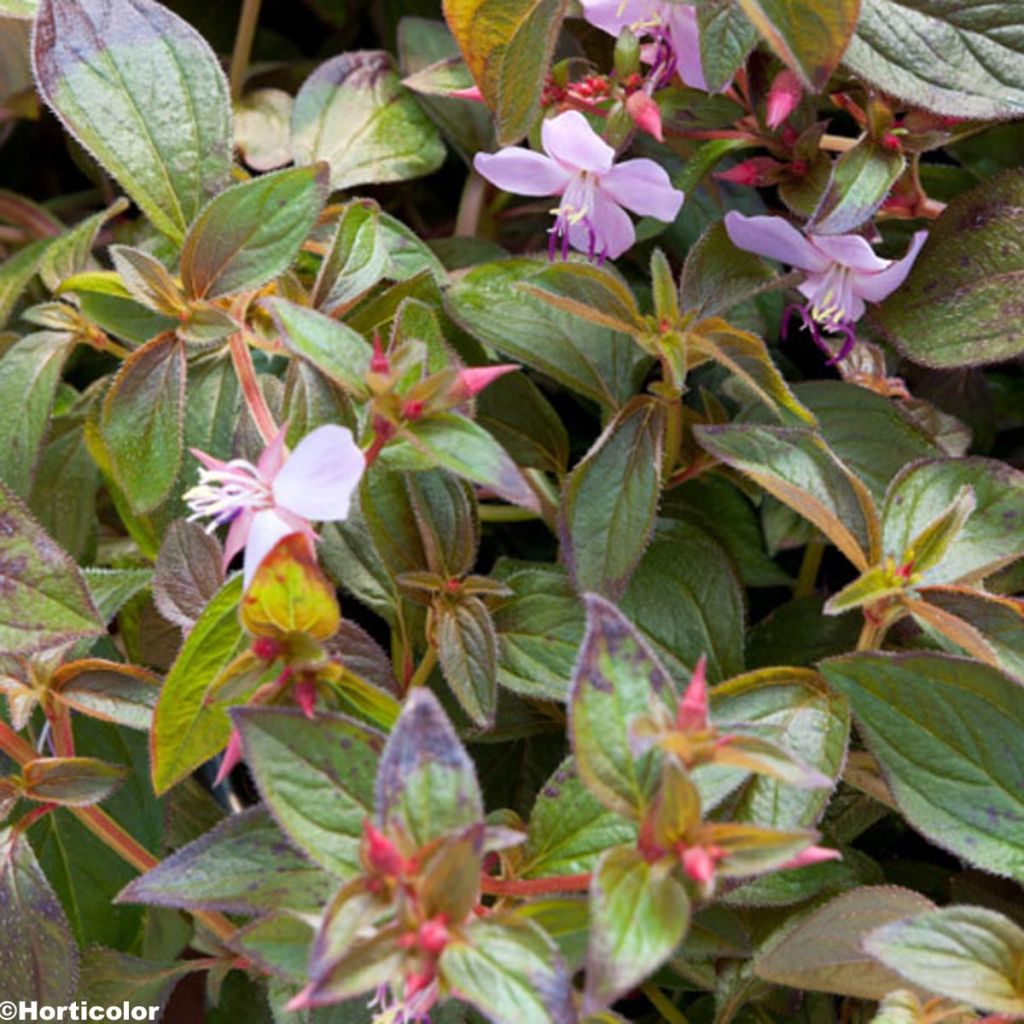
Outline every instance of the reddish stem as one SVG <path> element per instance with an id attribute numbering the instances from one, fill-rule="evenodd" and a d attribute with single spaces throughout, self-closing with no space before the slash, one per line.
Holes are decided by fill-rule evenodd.
<path id="1" fill-rule="evenodd" d="M 527 880 L 501 879 L 486 875 L 481 876 L 481 891 L 486 894 L 504 896 L 532 896 L 568 892 L 581 892 L 589 890 L 592 877 L 591 872 L 582 874 L 555 876 Z"/>
<path id="2" fill-rule="evenodd" d="M 46 710 L 47 718 L 50 724 L 56 754 L 60 757 L 70 758 L 75 756 L 75 747 L 71 722 L 70 710 L 64 705 L 56 701 L 51 701 Z"/>
<path id="3" fill-rule="evenodd" d="M 278 433 L 278 428 L 260 387 L 250 351 L 243 332 L 239 331 L 231 335 L 229 343 L 233 364 L 249 411 L 264 441 L 269 444 Z"/>

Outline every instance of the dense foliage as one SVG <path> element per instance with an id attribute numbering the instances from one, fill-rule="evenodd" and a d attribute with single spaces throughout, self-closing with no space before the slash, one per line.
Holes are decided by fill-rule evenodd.
<path id="1" fill-rule="evenodd" d="M 1024 598 L 1024 375 L 1024 12 L 1015 0 L 581 0 L 467 0 L 213 4 L 143 0 L 0 0 L 0 1000 L 163 1007 L 167 1021 L 402 1022 L 931 1024 L 1024 1018 Z"/>

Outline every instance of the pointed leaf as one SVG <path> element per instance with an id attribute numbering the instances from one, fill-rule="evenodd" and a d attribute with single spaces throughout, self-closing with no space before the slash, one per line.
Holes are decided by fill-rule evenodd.
<path id="1" fill-rule="evenodd" d="M 37 759 L 24 766 L 23 771 L 25 797 L 43 803 L 54 803 L 66 806 L 86 806 L 101 802 L 123 783 L 128 772 L 125 767 L 86 757 L 55 757 Z"/>
<path id="2" fill-rule="evenodd" d="M 634 848 L 618 847 L 607 852 L 596 867 L 591 894 L 591 934 L 588 950 L 584 1010 L 595 1011 L 607 1006 L 650 975 L 667 960 L 685 935 L 689 925 L 690 902 L 683 884 L 674 876 L 675 863 L 670 859 L 649 864 L 642 852 Z"/>
<path id="3" fill-rule="evenodd" d="M 675 697 L 671 680 L 637 630 L 612 604 L 595 595 L 586 595 L 587 627 L 575 671 L 570 707 L 570 732 L 577 768 L 585 785 L 610 809 L 634 819 L 642 819 L 659 781 L 659 755 L 655 749 L 634 758 L 631 741 L 633 719 L 650 715 L 661 705 L 674 716 Z"/>
<path id="4" fill-rule="evenodd" d="M 479 725 L 486 727 L 493 723 L 497 702 L 497 640 L 494 624 L 486 605 L 478 597 L 466 596 L 454 602 L 440 601 L 434 605 L 434 624 L 439 662 L 446 681 L 470 718 Z"/>
<path id="5" fill-rule="evenodd" d="M 443 161 L 446 151 L 434 128 L 416 102 L 414 96 L 402 86 L 387 52 L 368 50 L 342 54 L 321 65 L 304 83 L 295 100 L 292 117 L 292 148 L 297 164 L 325 161 L 330 165 L 331 190 L 349 189 L 353 186 L 405 180 L 436 171 Z"/>
<path id="6" fill-rule="evenodd" d="M 400 716 L 388 740 L 378 768 L 375 803 L 378 816 L 384 829 L 401 831 L 418 849 L 437 837 L 448 835 L 481 821 L 483 817 L 482 801 L 474 767 L 437 700 L 429 690 L 417 688 L 407 696 Z"/>
<path id="7" fill-rule="evenodd" d="M 140 514 L 152 510 L 166 497 L 177 476 L 182 456 L 186 364 L 184 344 L 173 334 L 169 333 L 157 337 L 136 351 L 125 361 L 104 399 L 100 421 L 100 432 L 109 456 L 116 481 L 135 511 Z"/>
<path id="8" fill-rule="evenodd" d="M 0 647 L 6 655 L 25 654 L 58 646 L 78 639 L 97 636 L 104 632 L 103 624 L 82 575 L 74 564 L 33 519 L 26 508 L 7 488 L 0 484 Z"/>
<path id="9" fill-rule="evenodd" d="M 830 685 L 848 698 L 868 746 L 879 762 L 900 809 L 910 824 L 938 845 L 991 872 L 1018 878 L 1024 876 L 1024 795 L 1017 784 L 1024 766 L 1018 736 L 1024 724 L 1024 687 L 989 666 L 965 659 L 929 653 L 899 655 L 859 654 L 823 661 L 821 669 Z"/>
<path id="10" fill-rule="evenodd" d="M 380 209 L 371 200 L 355 200 L 346 206 L 338 219 L 337 227 L 329 248 L 323 259 L 310 300 L 313 306 L 329 314 L 338 309 L 350 305 L 389 272 L 390 260 L 380 225 Z"/>
<path id="11" fill-rule="evenodd" d="M 316 222 L 327 197 L 327 176 L 325 167 L 319 165 L 276 172 L 236 185 L 220 194 L 203 209 L 190 228 L 181 253 L 181 277 L 187 295 L 192 299 L 211 299 L 257 288 L 286 271 Z"/>
<path id="12" fill-rule="evenodd" d="M 158 229 L 179 244 L 204 203 L 229 183 L 232 137 L 227 82 L 215 55 L 197 30 L 154 0 L 41 0 L 37 17 L 33 51 L 35 74 L 41 93 L 73 136 L 107 168 Z"/>
<path id="13" fill-rule="evenodd" d="M 376 766 L 384 739 L 363 726 L 342 716 L 319 713 L 313 722 L 296 710 L 270 707 L 235 708 L 231 716 L 242 737 L 245 759 L 268 808 L 293 843 L 329 872 L 346 879 L 361 871 L 359 853 L 364 821 L 372 814 Z"/>
<path id="14" fill-rule="evenodd" d="M 1021 966 L 1024 962 L 1024 930 L 1004 915 L 983 907 L 948 906 L 888 924 L 871 932 L 863 941 L 866 951 L 908 980 L 925 989 L 993 1013 L 1024 1016 L 1024 980 L 1021 976 Z"/>
<path id="15" fill-rule="evenodd" d="M 661 461 L 665 412 L 664 405 L 655 399 L 639 397 L 624 407 L 567 479 L 559 517 L 559 533 L 568 570 L 579 592 L 594 591 L 613 598 L 621 596 L 652 535 L 660 489 Z"/>
<path id="16" fill-rule="evenodd" d="M 165 680 L 154 716 L 151 744 L 153 788 L 157 795 L 162 794 L 223 748 L 230 734 L 230 723 L 224 709 L 207 703 L 207 697 L 221 673 L 246 645 L 247 639 L 238 621 L 237 609 L 242 597 L 242 578 L 239 574 L 228 581 L 217 593 L 193 628 Z"/>

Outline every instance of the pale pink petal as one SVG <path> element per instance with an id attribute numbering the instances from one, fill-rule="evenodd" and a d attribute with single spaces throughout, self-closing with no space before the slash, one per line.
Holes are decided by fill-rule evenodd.
<path id="1" fill-rule="evenodd" d="M 545 155 L 520 147 L 508 147 L 495 154 L 477 153 L 474 159 L 474 167 L 481 176 L 502 190 L 522 195 L 541 196 L 560 194 L 565 188 L 569 180 L 569 174 L 554 161 Z"/>
<path id="2" fill-rule="evenodd" d="M 701 60 L 699 33 L 696 8 L 686 4 L 668 3 L 661 6 L 672 47 L 676 57 L 676 71 L 686 86 L 704 91 L 708 91 Z"/>
<path id="3" fill-rule="evenodd" d="M 928 230 L 922 230 L 915 233 L 907 253 L 902 259 L 894 262 L 879 273 L 868 275 L 858 275 L 854 283 L 854 291 L 860 297 L 872 302 L 880 302 L 900 286 L 907 276 L 920 250 L 928 236 Z"/>
<path id="4" fill-rule="evenodd" d="M 569 231 L 570 243 L 579 251 L 590 254 L 592 241 L 590 232 L 593 231 L 593 249 L 596 256 L 615 259 L 630 248 L 635 243 L 635 231 L 629 217 L 621 207 L 605 194 L 599 191 L 594 194 L 592 206 L 586 219 L 571 225 Z"/>
<path id="5" fill-rule="evenodd" d="M 243 570 L 243 586 L 247 590 L 257 570 L 262 562 L 280 540 L 297 531 L 294 524 L 288 521 L 273 510 L 268 510 L 257 512 L 253 519 L 245 550 Z"/>
<path id="6" fill-rule="evenodd" d="M 623 28 L 651 21 L 656 16 L 657 0 L 581 0 L 584 17 L 589 23 L 613 36 L 618 36 Z"/>
<path id="7" fill-rule="evenodd" d="M 870 244 L 861 235 L 812 235 L 811 239 L 816 248 L 832 260 L 858 272 L 869 273 L 876 273 L 886 268 L 890 262 L 876 255 Z"/>
<path id="8" fill-rule="evenodd" d="M 214 457 L 195 448 L 190 448 L 190 451 L 197 460 L 207 469 L 213 471 L 223 471 L 228 469 L 228 462 Z"/>
<path id="9" fill-rule="evenodd" d="M 266 481 L 272 480 L 280 469 L 285 459 L 286 454 L 285 439 L 289 425 L 285 423 L 280 428 L 265 448 L 257 461 L 256 468 Z"/>
<path id="10" fill-rule="evenodd" d="M 862 317 L 865 311 L 865 304 L 857 293 L 852 273 L 837 272 L 838 267 L 834 264 L 830 270 L 823 274 L 809 274 L 803 282 L 798 286 L 798 290 L 807 297 L 812 308 L 833 307 L 842 311 L 841 322 L 854 323 Z"/>
<path id="11" fill-rule="evenodd" d="M 563 169 L 569 172 L 582 171 L 605 173 L 611 168 L 615 154 L 614 149 L 599 137 L 579 111 L 568 111 L 542 122 L 541 133 L 543 147 L 549 156 L 560 164 Z"/>
<path id="12" fill-rule="evenodd" d="M 225 572 L 235 556 L 246 546 L 255 513 L 252 508 L 243 508 L 232 520 L 225 539 L 222 564 Z"/>
<path id="13" fill-rule="evenodd" d="M 772 216 L 760 216 L 748 217 L 733 210 L 726 214 L 724 222 L 731 241 L 739 248 L 784 263 L 801 270 L 820 273 L 827 269 L 832 261 L 821 252 L 796 228 L 782 217 Z"/>
<path id="14" fill-rule="evenodd" d="M 601 177 L 599 188 L 608 194 L 617 203 L 642 216 L 651 216 L 668 223 L 675 221 L 684 199 L 683 192 L 673 187 L 666 171 L 654 161 L 644 158 L 623 161 Z"/>
<path id="15" fill-rule="evenodd" d="M 348 429 L 333 424 L 316 428 L 299 443 L 273 481 L 274 504 L 308 520 L 321 521 L 344 520 L 348 514 L 350 501 L 365 468 L 365 458 Z"/>

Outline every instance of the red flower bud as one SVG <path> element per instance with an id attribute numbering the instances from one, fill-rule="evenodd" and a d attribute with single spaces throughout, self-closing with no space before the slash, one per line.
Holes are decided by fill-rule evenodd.
<path id="1" fill-rule="evenodd" d="M 709 714 L 708 693 L 706 681 L 706 657 L 702 655 L 694 669 L 686 691 L 677 708 L 676 721 L 677 728 L 684 732 L 697 732 L 706 731 L 709 727 Z"/>
<path id="2" fill-rule="evenodd" d="M 315 680 L 307 677 L 299 680 L 295 685 L 294 694 L 296 702 L 308 719 L 313 720 L 315 716 L 316 690 Z"/>
<path id="3" fill-rule="evenodd" d="M 465 99 L 483 103 L 484 98 L 478 86 L 474 85 L 470 87 L 451 91 L 446 96 L 453 98 Z"/>
<path id="4" fill-rule="evenodd" d="M 387 374 L 390 370 L 390 362 L 384 350 L 379 332 L 375 332 L 373 338 L 373 352 L 370 363 L 370 370 L 375 373 L 382 374 Z"/>
<path id="5" fill-rule="evenodd" d="M 761 156 L 748 159 L 725 171 L 715 172 L 714 178 L 736 184 L 757 187 L 761 187 L 772 183 L 769 178 L 786 166 L 771 157 Z"/>
<path id="6" fill-rule="evenodd" d="M 405 866 L 404 860 L 392 841 L 375 827 L 369 819 L 364 819 L 364 836 L 363 847 L 364 859 L 370 870 L 383 875 L 396 877 L 402 874 Z"/>
<path id="7" fill-rule="evenodd" d="M 251 648 L 253 654 L 261 660 L 270 663 L 282 655 L 282 646 L 276 638 L 262 636 L 254 639 Z"/>
<path id="8" fill-rule="evenodd" d="M 681 861 L 684 872 L 692 879 L 704 888 L 708 886 L 714 881 L 716 858 L 713 850 L 702 846 L 692 846 L 682 852 Z"/>
<path id="9" fill-rule="evenodd" d="M 626 109 L 636 126 L 660 142 L 664 141 L 660 108 L 656 102 L 644 92 L 638 91 L 631 94 L 626 101 Z"/>
<path id="10" fill-rule="evenodd" d="M 780 72 L 775 78 L 769 90 L 766 102 L 766 125 L 773 130 L 783 124 L 798 106 L 802 97 L 803 90 L 799 78 L 791 71 L 787 69 Z"/>
<path id="11" fill-rule="evenodd" d="M 448 399 L 457 404 L 467 401 L 483 390 L 497 379 L 506 374 L 519 369 L 517 364 L 499 364 L 485 367 L 473 367 L 461 370 L 458 374 L 448 394 Z"/>
<path id="12" fill-rule="evenodd" d="M 892 133 L 887 133 L 881 140 L 881 145 L 888 150 L 896 152 L 900 152 L 902 148 L 902 144 L 900 138 L 896 135 Z"/>
<path id="13" fill-rule="evenodd" d="M 446 926 L 447 920 L 444 914 L 439 914 L 420 925 L 418 935 L 420 947 L 430 956 L 439 956 L 449 941 L 450 936 Z"/>
<path id="14" fill-rule="evenodd" d="M 423 414 L 424 410 L 424 402 L 419 400 L 411 400 L 404 403 L 402 407 L 402 415 L 404 419 L 412 421 L 418 420 Z"/>
<path id="15" fill-rule="evenodd" d="M 243 753 L 240 735 L 237 730 L 233 729 L 230 736 L 214 781 L 213 785 L 217 786 L 224 782 L 234 767 L 241 762 Z"/>

